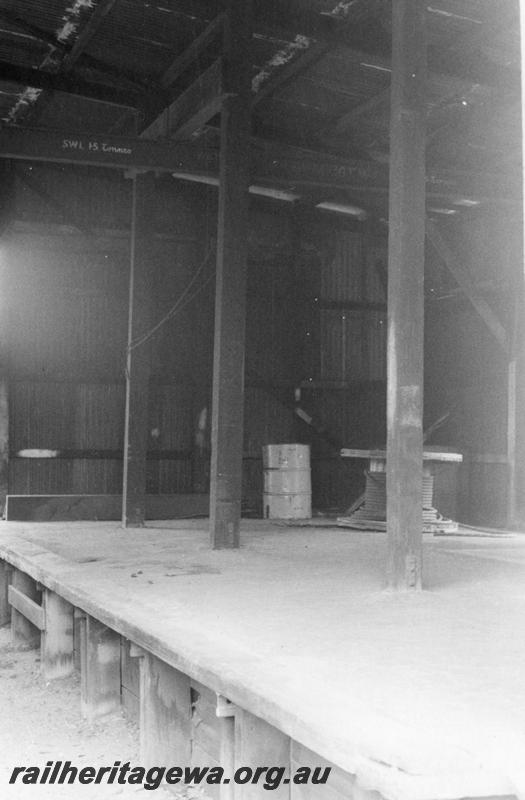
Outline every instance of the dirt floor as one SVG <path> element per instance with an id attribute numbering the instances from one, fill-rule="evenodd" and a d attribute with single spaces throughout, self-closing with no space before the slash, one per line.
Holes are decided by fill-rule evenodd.
<path id="1" fill-rule="evenodd" d="M 166 800 L 175 796 L 160 788 L 153 792 L 136 786 L 78 785 L 47 786 L 31 785 L 9 785 L 8 780 L 14 766 L 38 766 L 43 768 L 47 761 L 68 760 L 80 768 L 87 766 L 112 766 L 115 761 L 130 761 L 133 766 L 139 765 L 139 741 L 137 727 L 119 713 L 110 715 L 90 725 L 80 717 L 80 691 L 78 675 L 50 682 L 45 681 L 39 672 L 39 650 L 29 650 L 12 645 L 9 628 L 0 628 L 0 796 L 5 800 L 85 800 L 112 798 L 155 798 Z"/>

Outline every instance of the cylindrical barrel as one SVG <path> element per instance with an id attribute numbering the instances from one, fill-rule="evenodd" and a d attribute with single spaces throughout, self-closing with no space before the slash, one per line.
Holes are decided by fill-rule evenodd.
<path id="1" fill-rule="evenodd" d="M 272 444 L 263 447 L 264 486 L 263 502 L 264 517 L 271 519 L 298 519 L 311 517 L 311 495 L 310 450 L 309 445 L 295 444 Z"/>

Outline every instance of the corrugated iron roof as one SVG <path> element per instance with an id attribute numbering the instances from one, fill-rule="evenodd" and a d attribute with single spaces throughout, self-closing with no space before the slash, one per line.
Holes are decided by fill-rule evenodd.
<path id="1" fill-rule="evenodd" d="M 162 75 L 205 29 L 218 12 L 217 0 L 5 0 L 0 9 L 0 118 L 3 123 L 135 135 L 137 115 L 147 117 L 177 96 L 209 63 L 219 46 L 204 53 L 198 62 L 184 68 L 169 91 L 159 88 Z M 252 52 L 254 87 L 264 95 L 254 110 L 254 131 L 261 136 L 348 155 L 374 150 L 373 158 L 388 150 L 390 4 L 385 0 L 272 0 L 255 0 L 255 20 Z M 442 163 L 473 159 L 481 138 L 485 157 L 495 167 L 500 163 L 502 135 L 487 123 L 482 136 L 477 128 L 481 119 L 489 118 L 497 95 L 506 92 L 511 110 L 505 117 L 509 130 L 514 131 L 519 117 L 511 99 L 519 90 L 520 58 L 516 0 L 428 0 L 429 56 L 428 106 L 431 157 Z M 51 76 L 61 80 L 52 91 Z M 513 146 L 507 135 L 504 146 Z M 126 106 L 136 107 L 136 114 Z"/>

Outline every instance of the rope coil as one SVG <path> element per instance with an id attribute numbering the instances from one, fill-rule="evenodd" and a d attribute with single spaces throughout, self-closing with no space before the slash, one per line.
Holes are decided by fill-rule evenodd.
<path id="1" fill-rule="evenodd" d="M 360 507 L 353 512 L 349 517 L 341 517 L 337 519 L 340 525 L 371 530 L 386 530 L 386 472 L 372 472 L 366 469 L 365 474 L 366 479 L 364 500 Z M 451 532 L 457 529 L 457 523 L 442 516 L 433 505 L 434 476 L 430 475 L 422 475 L 422 515 L 423 531 L 428 532 L 444 531 Z"/>

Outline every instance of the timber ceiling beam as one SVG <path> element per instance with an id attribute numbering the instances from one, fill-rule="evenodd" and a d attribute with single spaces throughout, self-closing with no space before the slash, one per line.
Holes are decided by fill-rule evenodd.
<path id="1" fill-rule="evenodd" d="M 223 90 L 223 60 L 219 58 L 206 70 L 150 124 L 141 133 L 141 137 L 147 139 L 168 138 L 179 141 L 189 139 L 194 132 L 203 126 L 214 116 L 220 112 L 226 94 Z"/>
<path id="2" fill-rule="evenodd" d="M 216 177 L 218 173 L 218 149 L 184 142 L 159 141 L 136 138 L 96 135 L 92 136 L 10 126 L 0 127 L 0 157 L 30 161 L 69 163 L 124 169 L 132 167 L 204 177 Z M 386 194 L 388 185 L 388 165 L 372 161 L 344 158 L 282 144 L 252 138 L 251 165 L 252 179 L 267 185 L 313 192 L 326 189 L 349 190 L 372 194 Z M 433 198 L 446 198 L 457 203 L 458 207 L 478 204 L 461 198 L 481 197 L 488 202 L 519 206 L 520 200 L 520 174 L 475 174 L 455 172 L 427 173 L 427 195 Z"/>
<path id="3" fill-rule="evenodd" d="M 426 225 L 426 237 L 449 270 L 463 291 L 474 308 L 480 316 L 505 352 L 508 348 L 508 339 L 506 331 L 493 310 L 481 294 L 468 269 L 434 222 L 427 218 Z"/>

